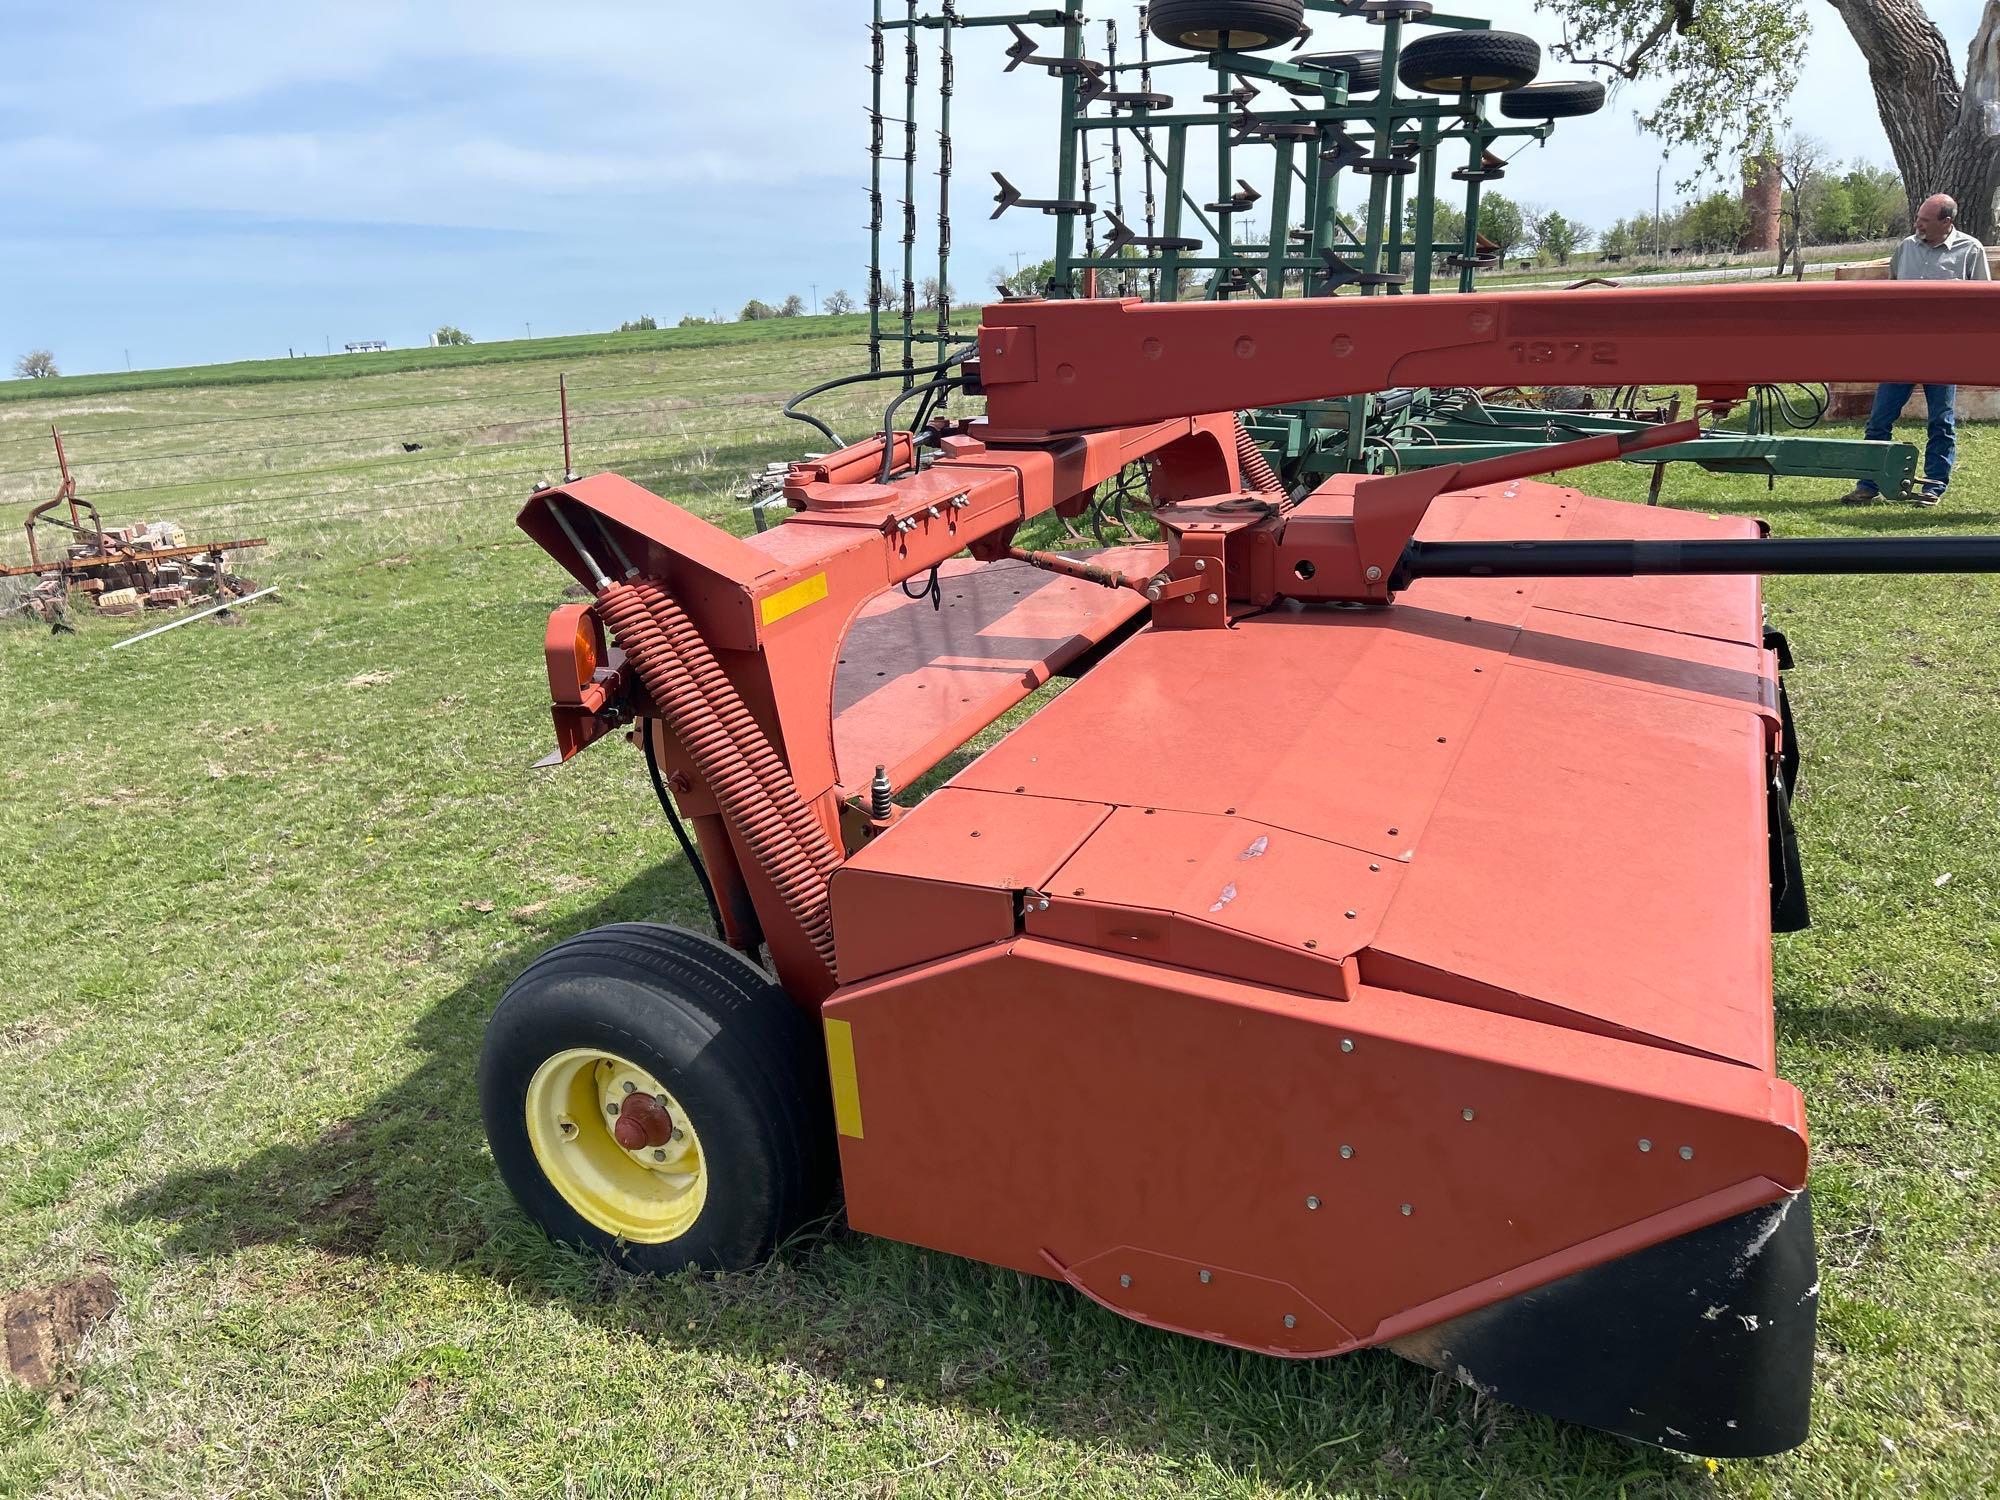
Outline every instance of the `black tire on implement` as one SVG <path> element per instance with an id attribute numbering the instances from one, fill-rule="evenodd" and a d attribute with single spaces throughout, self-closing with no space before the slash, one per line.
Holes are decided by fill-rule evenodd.
<path id="1" fill-rule="evenodd" d="M 1537 83 L 1503 93 L 1499 105 L 1500 113 L 1506 118 L 1539 121 L 1588 116 L 1601 110 L 1606 100 L 1605 85 L 1594 80 Z"/>
<path id="2" fill-rule="evenodd" d="M 808 1020 L 761 971 L 712 938 L 657 924 L 608 925 L 570 938 L 545 952 L 509 986 L 488 1024 L 478 1075 L 484 1126 L 499 1172 L 523 1209 L 553 1240 L 596 1250 L 634 1272 L 665 1274 L 693 1265 L 711 1271 L 743 1270 L 767 1260 L 787 1236 L 823 1209 L 830 1194 L 834 1145 L 823 1054 Z M 585 1217 L 542 1168 L 528 1129 L 529 1085 L 544 1064 L 581 1049 L 624 1060 L 653 1076 L 680 1107 L 698 1142 L 706 1188 L 698 1213 L 684 1231 L 658 1244 L 628 1240 Z M 582 1129 L 609 1130 L 594 1116 Z"/>
<path id="3" fill-rule="evenodd" d="M 1421 37 L 1402 51 L 1397 74 L 1403 85 L 1418 91 L 1442 95 L 1499 93 L 1520 89 L 1534 80 L 1540 68 L 1541 48 L 1533 38 L 1517 33 L 1499 31 L 1454 31 Z"/>
<path id="4" fill-rule="evenodd" d="M 1154 0 L 1149 13 L 1151 33 L 1167 45 L 1198 51 L 1252 51 L 1268 49 L 1291 42 L 1305 29 L 1304 0 Z"/>
<path id="5" fill-rule="evenodd" d="M 1286 59 L 1297 66 L 1325 71 L 1338 71 L 1347 74 L 1347 90 L 1350 97 L 1376 92 L 1380 87 L 1382 73 L 1381 54 L 1375 51 L 1344 51 L 1307 54 Z M 1319 90 L 1311 85 L 1287 82 L 1284 86 L 1296 94 L 1317 94 Z"/>

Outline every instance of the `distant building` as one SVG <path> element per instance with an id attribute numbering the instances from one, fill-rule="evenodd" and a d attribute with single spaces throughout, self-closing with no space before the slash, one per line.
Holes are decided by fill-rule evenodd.
<path id="1" fill-rule="evenodd" d="M 380 352 L 388 350 L 389 344 L 384 340 L 365 340 L 346 343 L 343 348 L 349 353 L 372 352 Z"/>

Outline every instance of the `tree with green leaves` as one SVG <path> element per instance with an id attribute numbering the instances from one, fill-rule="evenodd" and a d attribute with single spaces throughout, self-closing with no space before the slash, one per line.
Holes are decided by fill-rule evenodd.
<path id="1" fill-rule="evenodd" d="M 618 331 L 622 333 L 638 331 L 652 331 L 658 328 L 657 321 L 651 315 L 643 315 L 637 319 L 622 322 Z"/>
<path id="2" fill-rule="evenodd" d="M 1535 241 L 1538 251 L 1553 260 L 1560 266 L 1566 266 L 1577 245 L 1577 235 L 1569 220 L 1560 211 L 1550 210 L 1539 215 L 1535 228 Z"/>
<path id="3" fill-rule="evenodd" d="M 1823 181 L 1806 214 L 1805 237 L 1807 243 L 1821 245 L 1845 243 L 1861 237 L 1856 231 L 1856 208 L 1853 194 L 1845 178 L 1828 178 Z"/>
<path id="4" fill-rule="evenodd" d="M 996 266 L 992 274 L 994 285 L 1008 297 L 1042 297 L 1055 274 L 1055 262 L 1051 259 L 1022 265 L 1017 271 L 1009 273 L 1002 267 Z"/>
<path id="5" fill-rule="evenodd" d="M 1803 0 L 1539 0 L 1562 21 L 1563 40 L 1551 49 L 1559 59 L 1607 70 L 1625 80 L 1654 79 L 1666 84 L 1658 104 L 1638 122 L 1672 144 L 1697 147 L 1705 168 L 1713 171 L 1741 160 L 1755 144 L 1777 133 L 1810 29 Z"/>
<path id="6" fill-rule="evenodd" d="M 1671 144 L 1695 147 L 1710 172 L 1732 165 L 1775 134 L 1796 82 L 1810 29 L 1806 0 L 1540 0 L 1562 23 L 1564 38 L 1552 51 L 1566 61 L 1605 69 L 1626 80 L 1653 79 L 1666 85 L 1660 103 L 1639 122 Z M 1900 170 L 1909 211 L 1932 192 L 1947 192 L 1960 202 L 1959 226 L 1983 240 L 1993 237 L 1995 188 L 2000 188 L 2000 0 L 1985 0 L 1961 76 L 1945 37 L 1919 0 L 1829 0 L 1868 64 L 1879 115 Z"/>
<path id="7" fill-rule="evenodd" d="M 1510 251 L 1528 240 L 1522 209 L 1503 195 L 1495 193 L 1484 197 L 1479 205 L 1478 228 L 1496 247 L 1500 259 L 1504 261 Z"/>
<path id="8" fill-rule="evenodd" d="M 778 310 L 765 302 L 754 298 L 745 304 L 739 315 L 739 321 L 760 321 L 778 317 Z"/>
<path id="9" fill-rule="evenodd" d="M 1852 164 L 1841 179 L 1841 184 L 1852 206 L 1852 217 L 1849 229 L 1850 238 L 1864 241 L 1897 238 L 1909 232 L 1910 224 L 1907 195 L 1900 177 L 1892 170 L 1858 161 Z"/>
<path id="10" fill-rule="evenodd" d="M 1680 236 L 1687 248 L 1710 253 L 1735 249 L 1748 225 L 1748 211 L 1738 196 L 1726 191 L 1718 191 L 1685 207 L 1680 214 Z"/>
<path id="11" fill-rule="evenodd" d="M 1781 240 L 1777 270 L 1782 276 L 1788 255 L 1793 263 L 1796 280 L 1803 278 L 1804 264 L 1802 249 L 1815 206 L 1825 187 L 1825 174 L 1821 167 L 1827 149 L 1816 137 L 1793 133 L 1772 157 L 1780 174 L 1783 190 L 1781 202 Z"/>
<path id="12" fill-rule="evenodd" d="M 1432 230 L 1434 244 L 1455 246 L 1462 245 L 1464 237 L 1464 216 L 1461 210 L 1441 200 L 1434 203 Z M 1410 241 L 1414 243 L 1418 223 L 1417 204 L 1411 203 L 1405 209 L 1405 232 Z"/>
<path id="13" fill-rule="evenodd" d="M 454 325 L 442 325 L 433 334 L 433 345 L 439 347 L 455 347 L 471 345 L 474 341 L 471 337 Z"/>

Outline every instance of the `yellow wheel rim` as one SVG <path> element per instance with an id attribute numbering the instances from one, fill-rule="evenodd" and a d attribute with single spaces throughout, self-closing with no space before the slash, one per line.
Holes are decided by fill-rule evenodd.
<path id="1" fill-rule="evenodd" d="M 681 1105 L 648 1072 L 620 1056 L 581 1047 L 552 1056 L 537 1069 L 526 1090 L 525 1113 L 530 1144 L 543 1173 L 570 1206 L 590 1224 L 627 1242 L 662 1244 L 684 1235 L 703 1211 L 708 1185 L 705 1158 L 694 1125 Z M 671 1115 L 671 1138 L 628 1151 L 612 1132 L 633 1095 L 650 1095 Z"/>

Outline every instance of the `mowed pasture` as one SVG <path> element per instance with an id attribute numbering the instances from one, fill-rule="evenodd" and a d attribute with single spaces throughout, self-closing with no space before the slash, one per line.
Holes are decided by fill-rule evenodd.
<path id="1" fill-rule="evenodd" d="M 857 366 L 857 323 L 813 320 L 773 333 L 747 328 L 71 381 L 0 389 L 0 520 L 54 491 L 46 424 L 60 420 L 85 490 L 112 521 L 177 520 L 195 537 L 270 536 L 240 569 L 282 596 L 111 654 L 142 622 L 81 618 L 76 636 L 0 624 L 0 1299 L 32 1311 L 58 1285 L 109 1289 L 117 1304 L 24 1381 L 0 1377 L 0 1495 L 908 1495 L 1967 1496 L 2000 1490 L 2000 591 L 1994 578 L 1774 579 L 1768 595 L 1799 659 L 1790 681 L 1806 751 L 1799 819 L 1816 925 L 1775 947 L 1780 1064 L 1808 1099 L 1823 1280 L 1818 1402 L 1811 1442 L 1780 1460 L 1714 1464 L 1644 1449 L 1512 1409 L 1383 1353 L 1292 1365 L 1131 1326 L 1057 1286 L 825 1226 L 757 1275 L 639 1281 L 542 1241 L 500 1187 L 482 1141 L 472 1076 L 483 1021 L 511 976 L 559 937 L 614 919 L 702 923 L 702 903 L 629 751 L 613 741 L 556 773 L 529 770 L 551 743 L 539 642 L 567 580 L 511 524 L 530 483 L 560 473 L 555 375 L 569 373 L 579 469 L 612 468 L 739 532 L 750 523 L 734 493 L 752 470 L 820 443 L 775 413 L 787 393 Z M 2000 531 L 2000 433 L 1967 428 L 1962 473 L 1944 510 L 1839 509 L 1836 484 L 1672 475 L 1668 501 L 1766 515 L 1784 535 Z M 1598 494 L 1643 497 L 1646 470 L 1607 467 L 1578 481 Z M 866 428 L 882 397 L 829 402 L 844 436 Z"/>

